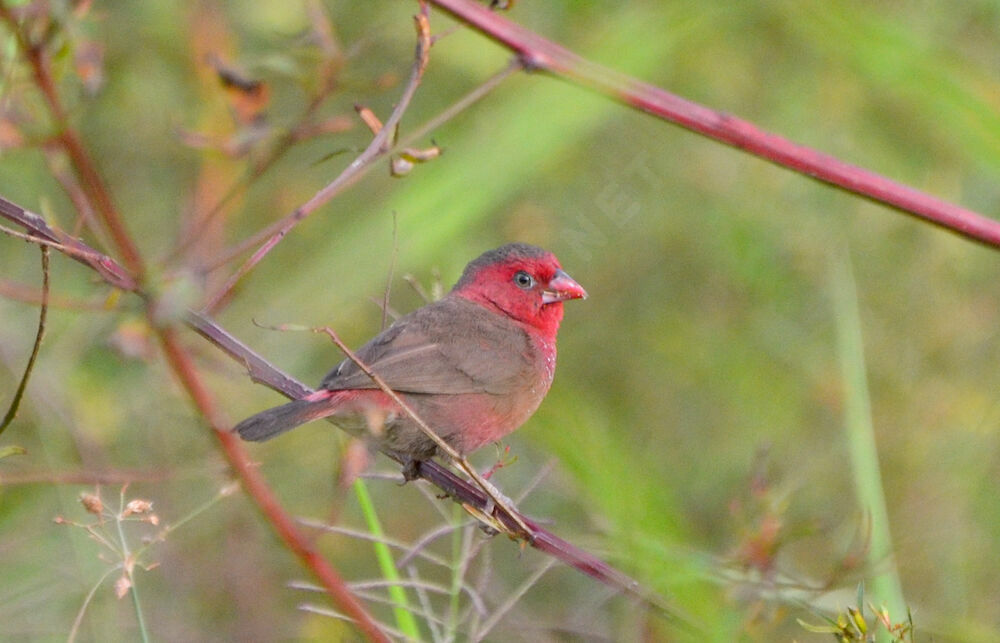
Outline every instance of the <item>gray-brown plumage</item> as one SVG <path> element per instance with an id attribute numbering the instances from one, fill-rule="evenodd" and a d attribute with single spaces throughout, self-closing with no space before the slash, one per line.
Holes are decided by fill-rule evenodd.
<path id="1" fill-rule="evenodd" d="M 535 411 L 551 385 L 555 363 L 555 342 L 564 300 L 587 296 L 584 290 L 563 271 L 552 254 L 528 244 L 510 244 L 486 253 L 469 264 L 455 287 L 444 298 L 404 316 L 357 351 L 358 358 L 385 380 L 438 435 L 461 453 L 468 453 L 515 430 Z M 318 391 L 308 397 L 259 413 L 234 427 L 244 440 L 263 441 L 310 420 L 330 417 L 344 429 L 419 460 L 433 456 L 436 447 L 378 386 L 352 361 L 344 360 L 324 378 Z"/>

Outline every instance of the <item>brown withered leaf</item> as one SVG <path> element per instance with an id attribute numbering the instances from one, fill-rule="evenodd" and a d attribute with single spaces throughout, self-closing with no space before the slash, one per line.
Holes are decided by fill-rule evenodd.
<path id="1" fill-rule="evenodd" d="M 215 71 L 226 92 L 237 121 L 244 126 L 260 121 L 264 116 L 270 101 L 270 88 L 265 82 L 258 79 L 251 78 L 246 74 L 225 63 L 217 55 L 211 55 L 208 61 Z"/>
<path id="2" fill-rule="evenodd" d="M 105 79 L 104 70 L 104 46 L 94 41 L 84 40 L 76 44 L 74 59 L 76 73 L 89 95 L 95 95 L 104 84 Z"/>
<path id="3" fill-rule="evenodd" d="M 2 114 L 0 114 L 0 151 L 8 149 L 18 148 L 24 145 L 25 139 L 17 125 L 7 118 Z"/>
<path id="4" fill-rule="evenodd" d="M 368 448 L 362 439 L 351 439 L 341 458 L 340 467 L 340 473 L 338 479 L 338 484 L 342 487 L 348 487 L 362 474 L 368 469 L 371 463 L 371 455 Z"/>

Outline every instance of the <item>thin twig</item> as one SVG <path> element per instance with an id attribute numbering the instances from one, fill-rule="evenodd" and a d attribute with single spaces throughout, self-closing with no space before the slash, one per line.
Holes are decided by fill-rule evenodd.
<path id="1" fill-rule="evenodd" d="M 72 227 L 74 235 L 79 235 L 82 227 L 87 226 L 97 241 L 98 247 L 113 247 L 107 235 L 97 218 L 91 201 L 82 188 L 76 176 L 66 164 L 58 145 L 46 144 L 41 148 L 51 174 L 61 186 L 73 205 L 78 214 L 78 220 Z"/>
<path id="2" fill-rule="evenodd" d="M 514 57 L 501 69 L 481 84 L 459 99 L 454 103 L 415 129 L 401 140 L 390 152 L 391 153 L 412 145 L 479 101 L 495 89 L 506 79 L 514 73 L 525 68 L 520 58 Z"/>
<path id="3" fill-rule="evenodd" d="M 267 239 L 209 300 L 204 310 L 209 313 L 216 311 L 228 298 L 239 281 L 255 266 L 300 222 L 362 176 L 362 170 L 387 153 L 392 147 L 391 138 L 410 103 L 421 81 L 428 62 L 431 44 L 429 25 L 424 5 L 422 12 L 414 17 L 417 34 L 415 57 L 408 82 L 384 127 L 374 137 L 366 149 L 332 181 L 314 195 L 310 200 L 282 219 L 251 238 L 244 245 L 255 245 L 263 239 Z"/>
<path id="4" fill-rule="evenodd" d="M 10 405 L 3 419 L 0 423 L 0 434 L 6 429 L 15 417 L 41 347 L 45 331 L 48 308 L 48 299 L 50 287 L 49 260 L 49 248 L 43 244 L 40 248 L 43 280 L 39 319 L 35 340 L 23 375 L 16 390 Z"/>
<path id="5" fill-rule="evenodd" d="M 510 594 L 507 598 L 482 624 L 475 633 L 474 641 L 479 641 L 485 638 L 489 633 L 510 610 L 519 602 L 526 592 L 532 588 L 541 578 L 556 562 L 552 560 L 548 560 L 538 569 L 514 590 Z"/>
<path id="6" fill-rule="evenodd" d="M 35 243 L 43 247 L 52 247 L 68 255 L 71 255 L 76 251 L 72 246 L 66 245 L 30 234 L 20 232 L 9 228 L 5 226 L 0 225 L 0 233 L 32 243 Z"/>
<path id="7" fill-rule="evenodd" d="M 134 564 L 136 560 L 131 551 L 125 536 L 122 517 L 125 511 L 125 495 L 127 484 L 121 487 L 119 510 L 115 520 L 121 549 L 123 573 L 128 580 L 131 598 L 142 643 L 148 643 L 149 636 L 134 574 Z"/>
<path id="8" fill-rule="evenodd" d="M 128 291 L 136 291 L 137 283 L 127 270 L 111 258 L 55 229 L 51 228 L 40 215 L 27 210 L 0 196 L 0 215 L 28 230 L 31 234 L 25 235 L 2 228 L 2 231 L 35 243 L 43 243 L 92 268 L 106 281 L 113 286 Z"/>
<path id="9" fill-rule="evenodd" d="M 405 274 L 402 278 L 413 290 L 421 299 L 426 304 L 430 303 L 433 301 L 430 295 L 423 287 L 415 276 L 410 274 Z"/>
<path id="10" fill-rule="evenodd" d="M 378 536 L 368 531 L 347 527 L 307 518 L 298 518 L 297 523 L 310 528 L 367 542 L 384 544 L 389 547 L 405 552 L 410 550 L 411 544 L 384 535 Z M 451 562 L 433 553 L 423 552 L 418 556 L 426 562 L 444 568 L 450 567 Z"/>
<path id="11" fill-rule="evenodd" d="M 201 234 L 216 217 L 225 210 L 226 205 L 234 198 L 243 192 L 256 180 L 262 177 L 272 168 L 293 148 L 294 144 L 302 140 L 311 125 L 311 119 L 330 96 L 337 83 L 326 82 L 318 93 L 313 96 L 293 126 L 286 129 L 270 147 L 265 158 L 256 162 L 229 186 L 215 204 L 199 217 L 185 233 L 174 249 L 170 251 L 169 259 L 175 259 L 200 238 Z"/>
<path id="12" fill-rule="evenodd" d="M 171 534 L 192 521 L 198 516 L 207 511 L 223 499 L 229 497 L 239 490 L 239 484 L 235 482 L 229 482 L 224 485 L 210 498 L 190 511 L 175 522 L 165 525 L 155 536 L 145 541 L 142 547 L 133 553 L 138 560 L 157 543 L 165 542 Z M 319 591 L 326 591 L 322 587 Z"/>
<path id="13" fill-rule="evenodd" d="M 8 472 L 0 473 L 0 486 L 41 484 L 52 485 L 85 485 L 122 484 L 130 482 L 157 482 L 173 479 L 180 479 L 188 477 L 201 477 L 206 473 L 206 469 L 197 469 L 186 472 L 149 470 L 72 471 L 61 472 L 57 471 L 34 471 L 12 473 Z"/>
<path id="14" fill-rule="evenodd" d="M 394 273 L 398 250 L 398 220 L 397 213 L 393 210 L 392 217 L 392 251 L 390 259 L 390 264 L 387 273 L 381 308 L 382 310 L 381 329 L 384 330 L 387 326 L 389 314 L 389 304 L 391 285 Z"/>
<path id="15" fill-rule="evenodd" d="M 368 597 L 373 601 L 381 603 L 391 607 L 399 607 L 398 603 L 390 596 L 386 598 L 372 590 L 397 587 L 401 589 L 430 589 L 443 594 L 446 590 L 442 587 L 420 581 L 373 581 L 352 583 L 351 588 L 360 595 Z M 433 610 L 409 608 L 406 610 L 413 615 L 420 617 L 425 625 L 434 622 L 440 623 L 440 618 L 434 614 Z M 314 591 L 312 587 L 305 585 L 297 585 L 293 582 L 289 584 L 290 587 L 307 591 Z M 416 640 L 412 635 L 408 638 L 404 633 L 403 640 Z"/>
<path id="16" fill-rule="evenodd" d="M 110 304 L 104 299 L 83 300 L 63 295 L 49 293 L 48 298 L 48 306 L 53 309 L 62 309 L 78 311 L 101 312 L 110 312 L 116 310 L 116 306 Z M 40 305 L 42 300 L 42 294 L 39 289 L 15 282 L 0 279 L 0 297 L 33 305 Z"/>
<path id="17" fill-rule="evenodd" d="M 333 618 L 347 622 L 351 622 L 350 617 L 338 611 L 316 605 L 308 604 L 301 604 L 296 607 L 302 611 Z M 399 630 L 385 625 L 384 630 L 386 637 L 391 636 L 396 640 L 404 641 L 408 640 Z M 381 596 L 369 595 L 367 598 L 371 601 L 385 602 Z"/>
<path id="18" fill-rule="evenodd" d="M 450 534 L 456 530 L 472 523 L 470 521 L 457 524 L 449 523 L 445 523 L 430 530 L 419 538 L 406 549 L 406 554 L 396 562 L 399 567 L 404 567 L 411 563 L 417 556 L 424 555 L 424 551 L 431 543 L 439 538 Z"/>
<path id="19" fill-rule="evenodd" d="M 419 584 L 413 587 L 422 608 L 425 613 L 433 613 L 434 609 L 431 603 L 429 593 Z M 436 641 L 442 640 L 442 632 L 438 625 L 438 619 L 429 619 L 426 623 L 431 635 L 431 640 Z M 417 582 L 419 577 L 416 569 L 411 566 L 406 570 L 412 582 Z"/>
<path id="20" fill-rule="evenodd" d="M 30 42 L 28 36 L 4 1 L 0 0 L 0 19 L 8 23 L 20 50 L 32 69 L 36 85 L 41 93 L 57 130 L 56 137 L 69 159 L 80 180 L 81 187 L 93 203 L 104 225 L 107 229 L 131 274 L 141 279 L 145 268 L 140 252 L 128 232 L 121 216 L 114 204 L 107 187 L 95 164 L 87 152 L 77 131 L 71 126 L 68 113 L 62 103 L 48 64 L 49 56 L 43 46 Z"/>
<path id="21" fill-rule="evenodd" d="M 428 0 L 433 4 L 502 45 L 517 53 L 529 69 L 544 71 L 593 90 L 628 106 L 645 112 L 717 141 L 746 151 L 766 160 L 837 188 L 883 204 L 983 244 L 1000 248 L 1000 222 L 859 167 L 854 166 L 764 130 L 749 122 L 685 99 L 654 86 L 598 65 L 471 0 Z"/>
<path id="22" fill-rule="evenodd" d="M 121 568 L 118 564 L 109 568 L 94 584 L 86 596 L 78 611 L 71 628 L 67 637 L 67 643 L 73 643 L 76 639 L 81 624 L 85 614 L 97 591 L 107 578 L 113 573 Z"/>
<path id="23" fill-rule="evenodd" d="M 391 155 L 411 145 L 473 105 L 499 86 L 501 82 L 517 71 L 522 70 L 523 66 L 519 58 L 514 58 L 506 66 L 444 110 L 416 128 L 385 153 Z M 219 259 L 207 265 L 206 270 L 214 270 L 226 264 L 263 241 L 276 230 L 278 223 L 258 233 L 221 255 Z M 362 178 L 375 164 L 369 163 L 363 167 L 357 169 L 358 174 L 357 179 Z"/>

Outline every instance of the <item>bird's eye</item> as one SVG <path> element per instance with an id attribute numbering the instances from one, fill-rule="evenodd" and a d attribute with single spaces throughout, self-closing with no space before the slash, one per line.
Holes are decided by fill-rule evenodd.
<path id="1" fill-rule="evenodd" d="M 526 290 L 532 288 L 535 282 L 531 275 L 524 271 L 520 271 L 515 274 L 513 279 L 515 284 L 519 287 Z"/>

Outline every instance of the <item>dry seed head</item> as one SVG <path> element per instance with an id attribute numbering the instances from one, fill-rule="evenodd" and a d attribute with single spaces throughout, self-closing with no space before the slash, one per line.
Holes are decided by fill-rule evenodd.
<path id="1" fill-rule="evenodd" d="M 96 515 L 102 514 L 104 507 L 101 499 L 98 495 L 84 492 L 86 493 L 81 493 L 79 500 L 87 512 Z"/>
<path id="2" fill-rule="evenodd" d="M 122 516 L 127 516 L 135 514 L 141 514 L 150 512 L 152 508 L 152 502 L 147 500 L 135 499 L 128 502 Z"/>

